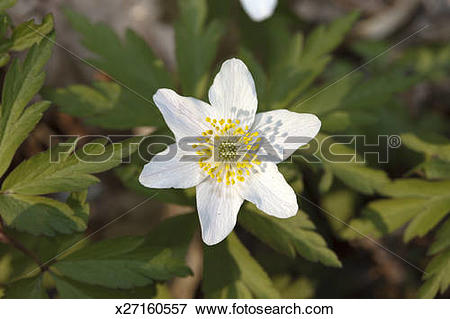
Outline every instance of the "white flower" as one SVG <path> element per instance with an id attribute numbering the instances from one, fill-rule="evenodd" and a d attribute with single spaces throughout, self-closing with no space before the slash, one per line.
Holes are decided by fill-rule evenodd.
<path id="1" fill-rule="evenodd" d="M 266 19 L 270 17 L 273 13 L 276 7 L 278 0 L 240 0 L 242 5 L 244 9 L 251 19 L 258 22 Z"/>
<path id="2" fill-rule="evenodd" d="M 210 105 L 194 98 L 181 96 L 169 89 L 159 89 L 153 97 L 167 124 L 174 134 L 177 142 L 169 146 L 168 150 L 154 156 L 150 163 L 146 164 L 139 178 L 140 183 L 149 188 L 185 188 L 196 187 L 197 206 L 202 232 L 203 241 L 209 245 L 217 244 L 225 238 L 234 228 L 239 210 L 244 200 L 250 201 L 267 214 L 281 218 L 287 218 L 296 215 L 298 206 L 295 193 L 278 170 L 276 164 L 286 159 L 299 147 L 310 141 L 319 131 L 322 122 L 314 115 L 297 113 L 286 110 L 276 110 L 256 114 L 257 98 L 254 81 L 249 71 L 243 62 L 237 59 L 231 59 L 224 62 L 209 91 Z M 269 145 L 274 148 L 277 159 L 272 161 L 261 161 L 266 153 Z M 286 143 L 287 136 L 303 137 L 301 141 Z M 182 138 L 190 138 L 194 140 L 187 148 Z M 167 161 L 167 154 L 176 154 Z"/>

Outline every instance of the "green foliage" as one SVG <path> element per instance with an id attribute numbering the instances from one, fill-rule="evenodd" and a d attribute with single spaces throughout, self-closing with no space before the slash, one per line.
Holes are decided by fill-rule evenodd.
<path id="1" fill-rule="evenodd" d="M 205 247 L 204 252 L 204 277 L 202 289 L 207 298 L 279 298 L 279 293 L 274 287 L 270 279 L 259 264 L 253 258 L 245 247 L 234 234 L 230 234 L 224 241 L 212 247 Z"/>
<path id="2" fill-rule="evenodd" d="M 314 30 L 309 36 L 306 41 L 303 55 L 304 62 L 305 64 L 317 62 L 318 59 L 323 59 L 324 56 L 328 55 L 338 46 L 339 46 L 350 29 L 359 16 L 359 13 L 355 12 L 336 20 L 328 26 L 321 25 Z"/>
<path id="3" fill-rule="evenodd" d="M 54 23 L 51 13 L 44 17 L 41 24 L 37 24 L 32 20 L 26 22 L 14 27 L 8 14 L 3 11 L 13 6 L 17 2 L 14 0 L 3 0 L 0 4 L 0 67 L 5 66 L 10 60 L 10 51 L 14 52 L 26 50 L 46 37 L 52 32 Z"/>
<path id="4" fill-rule="evenodd" d="M 134 287 L 146 286 L 160 280 L 167 280 L 177 276 L 183 277 L 192 273 L 184 264 L 184 256 L 191 237 L 195 228 L 194 220 L 191 215 L 183 215 L 165 221 L 146 237 L 132 237 L 108 239 L 88 245 L 57 261 L 52 267 L 56 273 L 76 281 L 105 287 L 126 289 Z M 168 236 L 169 231 L 172 235 Z"/>
<path id="5" fill-rule="evenodd" d="M 75 281 L 55 275 L 53 275 L 55 285 L 59 298 L 68 299 L 88 299 L 92 298 L 109 299 L 107 298 L 116 299 L 140 299 L 144 298 L 149 299 L 154 297 L 156 293 L 156 288 L 152 285 L 143 287 L 139 287 L 125 290 L 123 289 L 110 289 L 99 286 L 91 285 Z"/>
<path id="6" fill-rule="evenodd" d="M 138 138 L 132 138 L 122 143 L 105 146 L 103 141 L 92 142 L 74 152 L 75 143 L 59 144 L 54 148 L 38 154 L 23 162 L 8 175 L 2 185 L 0 192 L 0 214 L 8 226 L 37 235 L 42 234 L 52 236 L 58 233 L 70 233 L 76 231 L 82 231 L 86 228 L 89 209 L 85 202 L 86 192 L 82 191 L 99 180 L 91 174 L 106 171 L 120 164 L 122 158 L 126 157 L 136 150 L 139 140 Z M 40 195 L 64 191 L 78 191 L 82 193 L 72 193 L 67 202 L 63 203 L 53 199 L 36 195 Z M 57 162 L 51 162 L 51 153 L 60 155 Z"/>
<path id="7" fill-rule="evenodd" d="M 445 223 L 442 224 L 442 225 L 436 233 L 435 240 L 433 244 L 431 245 L 428 253 L 431 254 L 435 254 L 449 247 L 450 245 L 450 219 L 447 219 Z"/>
<path id="8" fill-rule="evenodd" d="M 426 281 L 419 291 L 419 296 L 422 298 L 433 298 L 438 292 L 443 293 L 447 290 L 450 284 L 450 251 L 448 248 L 447 250 L 433 258 L 425 269 L 426 273 L 423 278 Z"/>
<path id="9" fill-rule="evenodd" d="M 48 88 L 44 91 L 44 95 L 53 100 L 67 112 L 76 116 L 86 118 L 88 123 L 108 128 L 123 129 L 148 125 L 162 125 L 162 117 L 152 101 L 152 96 L 159 87 L 172 87 L 173 83 L 170 75 L 166 70 L 162 61 L 156 57 L 145 41 L 141 37 L 131 30 L 127 30 L 125 37 L 122 41 L 113 30 L 104 24 L 100 23 L 94 24 L 82 15 L 69 10 L 65 10 L 66 15 L 72 25 L 83 37 L 82 44 L 94 54 L 97 58 L 85 60 L 102 73 L 108 74 L 115 83 L 94 83 L 93 88 L 81 85 L 77 85 L 62 89 L 52 89 Z"/>
<path id="10" fill-rule="evenodd" d="M 2 95 L 2 103 L 0 117 L 0 176 L 4 174 L 10 163 L 16 150 L 28 135 L 42 116 L 43 111 L 49 106 L 49 103 L 44 101 L 33 104 L 27 107 L 31 99 L 33 98 L 43 85 L 45 74 L 42 69 L 50 57 L 51 53 L 52 44 L 49 40 L 44 40 L 38 45 L 34 45 L 28 54 L 23 64 L 17 59 L 15 59 L 6 74 L 3 86 Z"/>
<path id="11" fill-rule="evenodd" d="M 218 21 L 206 22 L 207 12 L 207 0 L 178 0 L 179 16 L 175 25 L 176 39 L 176 53 L 178 72 L 180 82 L 184 94 L 189 96 L 204 97 L 209 78 L 209 72 L 215 57 L 220 38 L 224 32 L 223 27 Z"/>
<path id="12" fill-rule="evenodd" d="M 379 190 L 381 194 L 393 197 L 392 199 L 383 199 L 370 202 L 363 218 L 353 220 L 350 225 L 365 234 L 377 237 L 390 233 L 398 229 L 407 223 L 410 222 L 404 233 L 404 240 L 407 242 L 413 238 L 419 236 L 424 236 L 443 219 L 450 210 L 450 198 L 449 196 L 450 182 L 446 181 L 440 182 L 435 182 L 425 181 L 418 179 L 400 179 L 388 184 Z M 353 238 L 359 235 L 354 233 L 350 230 L 346 230 L 344 236 L 348 238 Z"/>
<path id="13" fill-rule="evenodd" d="M 358 17 L 358 13 L 352 13 L 332 23 L 327 27 L 323 26 L 316 28 L 303 42 L 303 34 L 297 33 L 293 37 L 289 29 L 289 24 L 287 20 L 277 17 L 268 21 L 267 34 L 269 44 L 266 48 L 268 52 L 269 73 L 265 76 L 253 56 L 246 50 L 241 53 L 244 61 L 248 62 L 252 71 L 256 71 L 257 84 L 268 84 L 264 89 L 260 89 L 259 93 L 264 93 L 259 97 L 263 108 L 285 108 L 290 104 L 318 77 L 330 60 L 330 52 L 337 47 Z M 296 110 L 295 106 L 291 109 Z M 266 78 L 270 79 L 262 81 Z"/>
<path id="14" fill-rule="evenodd" d="M 94 140 L 75 151 L 76 143 L 62 143 L 51 149 L 45 152 L 40 153 L 21 163 L 5 180 L 2 186 L 1 191 L 9 193 L 17 193 L 31 195 L 36 195 L 67 191 L 81 191 L 99 180 L 91 174 L 102 172 L 117 166 L 121 163 L 122 159 L 127 157 L 137 149 L 139 144 L 140 138 L 136 137 L 127 140 L 119 144 L 113 143 L 105 146 L 105 140 Z"/>
<path id="15" fill-rule="evenodd" d="M 275 272 L 259 249 L 262 245 L 253 245 L 251 254 L 234 233 L 217 246 L 205 247 L 202 289 L 205 297 L 248 298 L 311 297 L 316 289 L 312 279 L 305 280 L 312 267 L 302 259 L 333 267 L 341 267 L 341 263 L 320 233 L 336 234 L 342 241 L 365 237 L 380 238 L 402 230 L 405 243 L 434 233 L 434 241 L 427 251 L 431 257 L 419 295 L 428 299 L 446 291 L 450 283 L 450 192 L 450 144 L 445 120 L 426 114 L 421 122 L 411 118 L 399 93 L 422 81 L 435 82 L 447 77 L 450 70 L 450 46 L 407 48 L 391 56 L 388 42 L 355 40 L 345 48 L 352 51 L 351 60 L 346 53 L 332 63 L 332 52 L 341 45 L 359 15 L 353 12 L 325 26 L 317 26 L 307 36 L 297 30 L 302 24 L 280 7 L 274 17 L 261 24 L 253 24 L 243 30 L 234 28 L 243 21 L 218 21 L 228 17 L 218 11 L 234 9 L 229 3 L 200 0 L 177 0 L 178 12 L 175 29 L 177 71 L 171 75 L 143 38 L 128 29 L 122 38 L 103 23 L 93 23 L 80 14 L 65 9 L 66 17 L 81 36 L 83 45 L 95 56 L 91 59 L 82 60 L 105 76 L 105 80 L 59 88 L 45 88 L 41 94 L 59 106 L 61 111 L 82 119 L 85 124 L 110 129 L 130 129 L 140 126 L 156 126 L 159 132 L 167 132 L 160 114 L 151 99 L 158 88 L 180 88 L 183 95 L 205 98 L 208 85 L 215 71 L 214 61 L 227 58 L 217 52 L 222 39 L 227 52 L 238 52 L 253 74 L 257 87 L 260 111 L 281 108 L 317 114 L 322 122 L 322 132 L 316 140 L 333 142 L 332 133 L 361 134 L 373 138 L 380 134 L 401 134 L 403 146 L 395 155 L 392 168 L 361 160 L 358 153 L 345 163 L 329 160 L 321 153 L 322 163 L 312 164 L 296 157 L 294 163 L 280 165 L 280 170 L 297 193 L 303 192 L 330 214 L 325 217 L 331 228 L 322 227 L 320 219 L 301 211 L 295 217 L 284 220 L 264 215 L 249 204 L 239 216 L 239 224 L 263 243 L 279 253 L 284 273 Z M 191 272 L 184 262 L 188 245 L 198 226 L 191 214 L 168 219 L 147 235 L 116 238 L 90 242 L 81 238 L 89 220 L 88 187 L 100 180 L 93 175 L 114 168 L 136 150 L 139 139 L 131 139 L 118 144 L 108 144 L 102 139 L 76 150 L 74 141 L 62 143 L 11 168 L 13 156 L 50 105 L 48 101 L 31 102 L 41 89 L 45 77 L 43 69 L 50 56 L 54 37 L 52 15 L 47 15 L 40 24 L 28 20 L 15 28 L 4 10 L 15 4 L 14 0 L 0 0 L 0 67 L 10 62 L 10 52 L 30 49 L 24 62 L 13 60 L 5 75 L 0 112 L 0 213 L 4 234 L 19 238 L 37 259 L 0 245 L 0 293 L 9 298 L 43 298 L 49 295 L 61 298 L 149 298 L 168 295 L 156 290 L 171 278 L 188 276 Z M 115 173 L 126 187 L 146 196 L 155 196 L 164 202 L 193 206 L 194 190 L 154 190 L 143 187 L 137 180 L 145 161 L 134 155 L 129 164 L 115 169 Z M 354 148 L 337 143 L 331 148 L 334 154 L 354 154 Z M 362 73 L 355 62 L 358 57 L 371 63 Z M 36 260 L 48 261 L 46 267 L 36 268 Z M 56 200 L 61 192 L 69 193 L 65 201 Z M 311 150 L 303 149 L 301 153 L 312 157 Z M 310 214 L 311 207 L 305 203 L 303 209 Z"/>
<path id="16" fill-rule="evenodd" d="M 17 282 L 11 283 L 10 287 L 6 290 L 5 298 L 14 299 L 44 299 L 48 297 L 43 286 L 43 277 L 44 276 L 40 275 L 35 277 L 18 280 Z"/>
<path id="17" fill-rule="evenodd" d="M 332 250 L 328 249 L 325 240 L 317 233 L 314 225 L 309 219 L 305 212 L 299 211 L 296 216 L 288 219 L 283 219 L 275 218 L 259 212 L 251 205 L 249 209 L 239 215 L 239 222 L 247 230 L 277 251 L 294 258 L 297 254 L 313 262 L 320 262 L 327 266 L 338 267 L 342 266 L 337 257 Z"/>
<path id="18" fill-rule="evenodd" d="M 366 166 L 359 155 L 355 154 L 355 150 L 344 144 L 339 143 L 330 136 L 322 134 L 318 134 L 316 139 L 322 145 L 326 143 L 326 145 L 330 145 L 330 150 L 323 146 L 322 150 L 327 153 L 316 154 L 321 157 L 323 163 L 324 169 L 328 171 L 328 174 L 335 176 L 342 182 L 349 187 L 360 193 L 371 195 L 375 193 L 377 189 L 381 188 L 385 184 L 389 183 L 390 179 L 384 171 Z M 342 161 L 342 159 L 335 161 L 333 157 L 327 157 L 331 155 L 347 155 L 348 161 Z M 332 177 L 328 176 L 327 178 L 331 179 Z"/>
<path id="19" fill-rule="evenodd" d="M 22 51 L 31 47 L 35 43 L 39 42 L 46 35 L 50 33 L 53 29 L 54 24 L 53 17 L 50 13 L 43 18 L 42 24 L 37 24 L 32 20 L 24 23 L 16 27 L 13 32 L 11 40 L 12 44 L 10 50 L 15 51 Z"/>
<path id="20" fill-rule="evenodd" d="M 1 216 L 7 226 L 36 235 L 44 234 L 51 237 L 57 233 L 70 233 L 76 231 L 83 231 L 86 227 L 86 222 L 81 218 L 66 204 L 50 198 L 38 196 L 15 194 L 9 194 L 5 195 L 0 195 L 0 202 Z"/>

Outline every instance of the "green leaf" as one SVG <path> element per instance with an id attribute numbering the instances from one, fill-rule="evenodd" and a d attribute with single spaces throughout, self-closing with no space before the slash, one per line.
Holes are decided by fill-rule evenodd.
<path id="1" fill-rule="evenodd" d="M 86 228 L 86 224 L 67 204 L 45 197 L 15 194 L 2 194 L 0 197 L 0 213 L 6 225 L 21 231 L 25 231 L 35 235 L 45 235 L 52 236 L 58 233 L 62 233 L 67 234 L 76 231 L 81 231 Z"/>
<path id="2" fill-rule="evenodd" d="M 262 268 L 243 245 L 236 236 L 232 233 L 223 241 L 215 246 L 205 247 L 204 254 L 204 269 L 202 289 L 207 298 L 249 298 L 253 297 L 260 298 L 279 298 L 279 292 L 274 288 L 270 279 Z"/>
<path id="3" fill-rule="evenodd" d="M 419 166 L 424 170 L 427 179 L 450 179 L 450 162 L 446 162 L 436 158 L 431 158 L 430 160 L 423 163 Z"/>
<path id="4" fill-rule="evenodd" d="M 428 254 L 431 255 L 438 253 L 447 248 L 450 247 L 450 219 L 447 219 L 445 223 L 442 224 L 442 225 L 436 233 L 435 240 L 429 249 Z"/>
<path id="5" fill-rule="evenodd" d="M 315 287 L 314 282 L 310 279 L 306 277 L 301 277 L 297 279 L 293 278 L 288 274 L 278 275 L 273 280 L 277 288 L 280 292 L 282 298 L 289 299 L 307 299 L 314 298 L 315 292 Z"/>
<path id="6" fill-rule="evenodd" d="M 419 82 L 423 78 L 420 74 L 406 75 L 407 69 L 391 67 L 393 69 L 374 75 L 365 81 L 361 81 L 342 99 L 341 104 L 345 109 L 350 110 L 363 109 L 370 110 L 378 107 L 386 103 L 397 93 L 403 92 L 408 88 Z"/>
<path id="7" fill-rule="evenodd" d="M 16 193 L 32 195 L 45 194 L 66 191 L 80 191 L 85 189 L 92 184 L 98 182 L 98 179 L 90 174 L 102 172 L 110 169 L 121 164 L 123 158 L 128 156 L 137 149 L 141 138 L 137 137 L 128 139 L 120 143 L 113 143 L 105 146 L 105 141 L 101 140 L 95 140 L 85 145 L 77 151 L 73 152 L 76 143 L 63 143 L 45 152 L 40 153 L 21 163 L 5 180 L 2 186 L 2 191 L 12 193 Z"/>
<path id="8" fill-rule="evenodd" d="M 409 179 L 399 179 L 386 184 L 382 187 L 378 188 L 378 193 L 395 198 L 375 201 L 368 204 L 366 214 L 363 218 L 353 220 L 350 225 L 360 230 L 363 234 L 376 237 L 393 232 L 411 220 L 404 234 L 404 238 L 405 242 L 409 241 L 416 236 L 424 236 L 444 218 L 450 210 L 450 198 L 449 193 L 450 185 L 450 181 L 438 181 L 434 182 L 411 178 Z M 349 230 L 342 233 L 345 238 L 353 238 L 356 236 Z"/>
<path id="9" fill-rule="evenodd" d="M 42 275 L 40 275 L 35 277 L 31 278 L 22 279 L 12 283 L 8 286 L 6 291 L 5 298 L 12 299 L 42 299 L 49 298 L 42 284 Z"/>
<path id="10" fill-rule="evenodd" d="M 314 225 L 304 212 L 299 211 L 296 216 L 288 219 L 281 219 L 269 216 L 258 211 L 252 206 L 243 213 L 239 215 L 239 222 L 247 230 L 277 251 L 292 257 L 299 255 L 312 262 L 320 262 L 325 265 L 335 267 L 341 267 L 342 265 L 333 251 L 328 248 L 326 243 L 322 236 L 317 233 Z"/>
<path id="11" fill-rule="evenodd" d="M 15 28 L 12 35 L 12 46 L 10 49 L 13 51 L 22 51 L 29 48 L 36 43 L 40 42 L 44 37 L 52 31 L 54 26 L 53 15 L 48 13 L 43 19 L 42 24 L 35 24 L 33 19 L 24 23 L 23 23 Z"/>
<path id="12" fill-rule="evenodd" d="M 375 193 L 377 189 L 390 182 L 387 175 L 384 171 L 371 168 L 355 163 L 330 163 L 325 164 L 331 169 L 335 176 L 341 180 L 345 184 L 356 191 L 365 194 L 370 195 Z"/>
<path id="13" fill-rule="evenodd" d="M 406 229 L 404 235 L 404 239 L 406 243 L 413 238 L 418 236 L 421 237 L 428 233 L 431 229 L 435 227 L 450 211 L 450 196 L 444 196 L 442 197 L 436 197 L 428 201 L 422 212 L 414 217 L 411 222 Z"/>
<path id="14" fill-rule="evenodd" d="M 322 194 L 328 192 L 331 188 L 334 180 L 333 175 L 334 177 L 332 170 L 325 166 L 324 165 L 324 170 L 322 175 L 320 179 L 319 186 L 318 184 L 319 192 Z"/>
<path id="15" fill-rule="evenodd" d="M 332 191 L 322 195 L 322 199 L 321 206 L 326 211 L 333 216 L 326 215 L 331 227 L 337 234 L 348 227 L 346 224 L 348 221 L 354 214 L 355 209 L 358 197 L 356 193 L 348 189 L 339 189 L 341 190 Z"/>
<path id="16" fill-rule="evenodd" d="M 0 11 L 2 11 L 11 7 L 14 6 L 17 0 L 0 0 Z"/>
<path id="17" fill-rule="evenodd" d="M 397 198 L 402 197 L 407 197 L 428 198 L 436 196 L 441 196 L 450 195 L 450 181 L 427 181 L 415 178 L 409 178 L 405 179 L 398 179 L 392 182 L 387 184 L 383 187 L 379 189 L 379 193 L 383 195 Z"/>
<path id="18" fill-rule="evenodd" d="M 341 236 L 346 239 L 360 238 L 361 234 L 372 237 L 377 238 L 395 231 L 404 225 L 414 217 L 420 213 L 427 203 L 427 200 L 422 198 L 396 198 L 394 199 L 385 199 L 373 201 L 369 203 L 363 213 L 363 217 L 354 219 L 350 223 L 350 228 L 342 229 Z"/>
<path id="19" fill-rule="evenodd" d="M 444 252 L 434 257 L 433 258 L 425 269 L 426 273 L 423 277 L 425 281 L 424 285 L 420 288 L 419 293 L 419 297 L 424 298 L 433 298 L 439 292 L 442 294 L 447 290 L 450 284 L 450 249 L 448 249 Z"/>
<path id="20" fill-rule="evenodd" d="M 78 282 L 65 278 L 54 275 L 51 277 L 54 279 L 59 298 L 70 299 L 89 299 L 93 298 L 110 299 L 117 299 L 121 298 L 126 299 L 140 299 L 144 298 L 149 299 L 154 297 L 156 293 L 154 285 L 124 290 L 122 289 L 110 289 L 99 286 L 96 286 Z"/>
<path id="21" fill-rule="evenodd" d="M 62 275 L 76 281 L 112 288 L 120 288 L 124 289 L 149 285 L 158 280 L 168 280 L 176 276 L 184 277 L 191 273 L 184 263 L 184 256 L 194 230 L 195 222 L 192 215 L 183 215 L 166 220 L 146 237 L 127 237 L 104 240 L 87 246 L 56 262 L 52 267 Z"/>
<path id="22" fill-rule="evenodd" d="M 290 108 L 293 111 L 300 112 L 313 113 L 319 115 L 327 113 L 340 107 L 344 98 L 355 86 L 360 79 L 357 76 L 344 78 L 337 82 L 334 81 L 323 86 L 323 88 L 319 88 L 306 94 L 305 95 L 305 99 L 300 101 Z"/>
<path id="23" fill-rule="evenodd" d="M 200 98 L 204 96 L 209 79 L 208 76 L 212 63 L 215 59 L 218 45 L 221 37 L 224 32 L 223 26 L 218 21 L 206 22 L 207 14 L 207 0 L 178 0 L 179 16 L 175 25 L 176 53 L 178 72 L 183 94 Z"/>
<path id="24" fill-rule="evenodd" d="M 431 157 L 431 156 L 436 157 L 444 161 L 450 162 L 450 140 L 444 137 L 439 135 L 425 134 L 421 135 L 420 137 L 412 133 L 404 133 L 406 134 L 401 134 L 402 144 L 411 149 L 418 152 L 423 153 Z M 449 162 L 446 164 L 450 166 Z"/>
<path id="25" fill-rule="evenodd" d="M 48 40 L 43 40 L 38 45 L 34 45 L 29 51 L 25 60 L 22 65 L 16 58 L 6 73 L 2 94 L 2 103 L 0 115 L 0 176 L 4 174 L 9 165 L 16 150 L 42 116 L 42 112 L 50 105 L 46 102 L 37 103 L 27 108 L 26 107 L 29 102 L 41 88 L 44 81 L 45 75 L 43 68 L 50 57 L 51 53 L 52 43 Z M 50 39 L 54 39 L 54 35 L 49 35 Z"/>
<path id="26" fill-rule="evenodd" d="M 66 201 L 66 203 L 74 212 L 76 216 L 82 219 L 85 223 L 86 224 L 88 223 L 88 219 L 90 212 L 90 207 L 88 203 L 86 202 L 87 198 L 88 190 L 83 190 L 85 191 L 75 192 L 71 192 L 69 196 Z"/>
<path id="27" fill-rule="evenodd" d="M 139 126 L 158 125 L 162 124 L 155 114 L 153 105 L 149 102 L 138 98 L 134 93 L 114 82 L 94 82 L 91 87 L 83 85 L 74 85 L 63 88 L 45 88 L 42 93 L 44 97 L 52 101 L 61 108 L 61 111 L 76 117 L 82 118 L 87 125 L 94 126 L 98 126 L 110 129 L 126 129 Z"/>
<path id="28" fill-rule="evenodd" d="M 322 25 L 316 28 L 306 40 L 304 51 L 302 55 L 303 64 L 309 64 L 321 57 L 328 54 L 336 48 L 343 40 L 345 36 L 359 16 L 359 12 L 353 12 L 332 22 L 329 26 Z"/>
<path id="29" fill-rule="evenodd" d="M 87 114 L 89 123 L 109 128 L 125 129 L 140 126 L 158 126 L 164 123 L 160 113 L 152 101 L 152 97 L 158 88 L 165 87 L 170 88 L 174 86 L 170 75 L 167 71 L 162 61 L 156 57 L 144 39 L 131 30 L 127 30 L 123 40 L 109 27 L 102 23 L 93 24 L 85 17 L 66 8 L 65 13 L 71 24 L 82 36 L 82 42 L 85 47 L 95 54 L 96 58 L 87 61 L 110 76 L 117 84 L 107 83 L 95 83 L 92 89 L 79 85 L 57 90 L 49 89 L 44 92 L 49 96 L 56 97 L 58 105 L 71 114 L 83 117 Z"/>
<path id="30" fill-rule="evenodd" d="M 6 65 L 10 60 L 10 56 L 9 53 L 5 52 L 1 52 L 3 53 L 0 53 L 0 67 L 2 67 Z"/>
<path id="31" fill-rule="evenodd" d="M 322 134 L 318 134 L 316 138 L 322 146 L 322 151 L 319 155 L 322 159 L 324 166 L 346 185 L 356 191 L 364 194 L 371 195 L 375 193 L 381 187 L 390 182 L 390 180 L 384 171 L 368 167 L 363 164 L 361 157 L 357 154 L 355 154 L 355 150 L 334 140 L 329 136 Z M 348 156 L 348 161 L 336 161 L 333 157 L 337 155 Z M 328 144 L 331 148 L 325 148 Z"/>

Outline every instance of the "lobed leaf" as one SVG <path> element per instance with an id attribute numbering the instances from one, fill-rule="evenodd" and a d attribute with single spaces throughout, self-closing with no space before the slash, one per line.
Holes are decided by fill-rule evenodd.
<path id="1" fill-rule="evenodd" d="M 23 162 L 12 171 L 5 180 L 1 189 L 3 192 L 35 195 L 66 191 L 80 191 L 99 181 L 98 179 L 91 174 L 102 172 L 110 169 L 121 164 L 123 158 L 127 157 L 137 149 L 141 138 L 137 137 L 128 139 L 120 143 L 113 143 L 105 146 L 103 141 L 95 140 L 74 152 L 75 143 L 64 143 L 46 151 L 38 154 Z M 60 158 L 53 158 L 56 154 Z"/>
<path id="2" fill-rule="evenodd" d="M 279 298 L 279 293 L 274 287 L 270 279 L 263 269 L 251 255 L 245 247 L 232 232 L 224 241 L 214 246 L 204 248 L 204 272 L 202 290 L 207 298 Z"/>
<path id="3" fill-rule="evenodd" d="M 419 297 L 424 298 L 434 298 L 439 291 L 442 294 L 447 290 L 450 284 L 450 251 L 448 248 L 447 250 L 433 258 L 425 269 L 426 273 L 423 277 L 425 282 L 419 291 Z"/>
<path id="4" fill-rule="evenodd" d="M 21 24 L 14 29 L 11 39 L 12 43 L 10 50 L 15 51 L 22 51 L 29 48 L 36 43 L 38 43 L 52 31 L 54 26 L 54 20 L 52 14 L 47 14 L 43 19 L 42 24 L 36 24 L 33 19 Z"/>
<path id="5" fill-rule="evenodd" d="M 128 237 L 109 239 L 94 243 L 82 248 L 57 262 L 51 267 L 63 276 L 80 282 L 112 288 L 128 289 L 134 287 L 146 286 L 158 280 L 168 280 L 176 276 L 184 277 L 191 273 L 184 263 L 184 256 L 193 233 L 195 224 L 191 215 L 183 215 L 166 220 L 146 237 Z"/>
<path id="6" fill-rule="evenodd" d="M 294 258 L 297 254 L 312 262 L 320 262 L 326 266 L 341 267 L 342 265 L 333 251 L 328 248 L 326 243 L 322 236 L 317 233 L 314 225 L 304 212 L 299 211 L 296 216 L 288 219 L 281 219 L 269 216 L 258 211 L 253 206 L 238 216 L 241 225 L 251 233 L 276 250 Z"/>
<path id="7" fill-rule="evenodd" d="M 138 126 L 158 126 L 164 123 L 160 113 L 152 101 L 152 97 L 159 87 L 173 87 L 173 82 L 162 61 L 156 57 L 144 39 L 131 30 L 127 30 L 123 40 L 109 27 L 102 23 L 92 23 L 84 16 L 66 8 L 65 13 L 71 24 L 82 36 L 82 42 L 84 46 L 97 56 L 87 61 L 103 73 L 108 74 L 115 83 L 94 83 L 92 88 L 81 85 L 70 86 L 64 89 L 45 89 L 44 95 L 56 100 L 57 104 L 62 107 L 63 111 L 76 116 L 87 117 L 87 123 L 107 128 L 120 129 L 132 128 Z"/>
<path id="8" fill-rule="evenodd" d="M 16 150 L 41 118 L 44 110 L 50 105 L 47 101 L 39 102 L 27 108 L 26 106 L 42 87 L 45 76 L 43 69 L 51 55 L 52 43 L 46 39 L 35 45 L 29 51 L 25 60 L 22 64 L 16 59 L 7 71 L 4 82 L 2 94 L 2 103 L 0 111 L 0 176 L 3 175 L 10 164 Z M 55 35 L 51 34 L 48 38 L 53 39 Z"/>
<path id="9" fill-rule="evenodd" d="M 42 235 L 53 236 L 58 233 L 67 234 L 76 231 L 83 231 L 86 227 L 86 222 L 79 216 L 66 204 L 50 198 L 38 196 L 15 194 L 0 194 L 0 214 L 7 226 L 36 235 Z"/>
<path id="10" fill-rule="evenodd" d="M 218 21 L 206 22 L 207 12 L 207 0 L 178 0 L 179 16 L 175 25 L 176 54 L 178 73 L 182 89 L 184 95 L 200 98 L 204 96 L 209 79 L 208 75 L 212 64 L 216 55 L 219 41 L 224 32 L 223 27 Z"/>

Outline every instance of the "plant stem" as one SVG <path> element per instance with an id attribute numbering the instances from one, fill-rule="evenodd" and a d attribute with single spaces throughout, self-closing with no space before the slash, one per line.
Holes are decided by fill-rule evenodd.
<path id="1" fill-rule="evenodd" d="M 24 246 L 21 242 L 11 237 L 5 233 L 4 228 L 4 224 L 2 219 L 0 215 L 0 242 L 11 245 L 12 246 L 23 253 L 24 254 L 30 257 L 36 263 L 37 263 L 40 268 L 42 272 L 47 270 L 47 266 L 42 264 L 42 263 L 37 255 Z"/>

